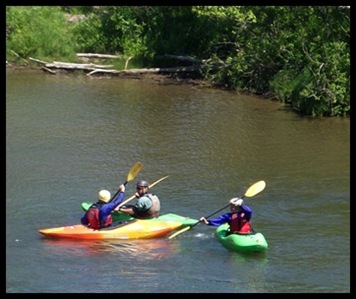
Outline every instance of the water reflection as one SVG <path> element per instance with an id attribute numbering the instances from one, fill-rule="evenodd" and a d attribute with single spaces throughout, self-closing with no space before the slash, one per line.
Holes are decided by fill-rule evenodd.
<path id="1" fill-rule="evenodd" d="M 147 240 L 83 240 L 59 239 L 43 238 L 42 243 L 50 252 L 51 254 L 60 255 L 66 255 L 68 254 L 79 257 L 91 255 L 98 255 L 106 253 L 117 255 L 117 258 L 133 259 L 148 260 L 159 260 L 168 258 L 173 254 L 180 251 L 179 250 L 176 245 L 167 239 L 160 238 Z"/>

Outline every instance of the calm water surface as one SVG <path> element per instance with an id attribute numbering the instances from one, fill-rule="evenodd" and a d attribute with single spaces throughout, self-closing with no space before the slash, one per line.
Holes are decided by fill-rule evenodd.
<path id="1" fill-rule="evenodd" d="M 133 79 L 103 78 L 88 78 L 84 76 L 54 76 L 35 71 L 34 73 L 6 73 L 6 293 L 15 293 L 230 293 L 350 293 L 350 119 L 303 119 L 283 109 L 280 104 L 255 97 L 190 85 L 160 84 Z M 142 161 L 143 168 L 138 177 L 152 182 L 164 176 L 170 176 L 152 188 L 162 201 L 162 213 L 171 212 L 195 218 L 209 215 L 227 204 L 230 198 L 243 195 L 249 186 L 262 179 L 268 184 L 263 192 L 244 201 L 253 209 L 253 227 L 264 234 L 269 244 L 269 250 L 263 254 L 246 255 L 228 251 L 216 239 L 214 228 L 200 224 L 173 239 L 164 238 L 149 240 L 109 241 L 80 241 L 47 239 L 38 234 L 38 229 L 79 223 L 82 214 L 81 203 L 95 201 L 97 192 L 103 188 L 115 192 L 117 186 L 125 181 L 128 172 L 136 161 Z M 130 182 L 125 189 L 128 197 L 134 193 L 135 182 Z"/>

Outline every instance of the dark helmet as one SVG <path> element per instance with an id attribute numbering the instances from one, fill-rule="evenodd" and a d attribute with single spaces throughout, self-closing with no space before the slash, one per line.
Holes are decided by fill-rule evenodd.
<path id="1" fill-rule="evenodd" d="M 138 180 L 136 186 L 137 187 L 148 187 L 149 185 L 147 181 L 143 180 Z"/>

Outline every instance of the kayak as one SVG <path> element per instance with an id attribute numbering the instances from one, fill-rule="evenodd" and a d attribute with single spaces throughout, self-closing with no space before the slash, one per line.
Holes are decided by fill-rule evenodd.
<path id="1" fill-rule="evenodd" d="M 185 217 L 174 213 L 165 213 L 167 214 L 163 214 L 158 217 L 151 219 L 148 220 L 153 221 L 167 221 L 180 222 L 181 224 L 181 228 L 184 228 L 198 222 L 198 220 L 189 217 Z M 117 211 L 115 211 L 111 213 L 113 221 L 118 221 L 131 220 L 135 219 L 135 218 L 127 214 Z M 92 203 L 83 202 L 81 205 L 84 211 L 88 210 L 92 204 Z"/>
<path id="2" fill-rule="evenodd" d="M 114 222 L 112 226 L 100 229 L 93 229 L 81 224 L 44 229 L 40 229 L 38 232 L 45 236 L 57 238 L 70 238 L 91 240 L 114 239 L 145 239 L 161 237 L 181 227 L 181 222 L 171 221 L 156 221 L 135 219 L 133 220 L 129 220 Z"/>
<path id="3" fill-rule="evenodd" d="M 262 252 L 267 250 L 268 244 L 263 234 L 259 232 L 255 232 L 248 234 L 228 234 L 229 224 L 225 223 L 217 227 L 216 232 L 218 238 L 221 244 L 225 246 L 225 247 L 234 251 L 243 252 Z"/>

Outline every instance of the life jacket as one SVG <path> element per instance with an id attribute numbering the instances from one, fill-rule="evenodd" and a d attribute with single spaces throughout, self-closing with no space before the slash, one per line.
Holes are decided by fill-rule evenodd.
<path id="1" fill-rule="evenodd" d="M 134 216 L 135 218 L 144 219 L 149 219 L 158 217 L 160 213 L 160 201 L 158 197 L 156 195 L 152 194 L 145 194 L 144 196 L 148 197 L 151 201 L 152 203 L 151 207 L 147 210 L 142 212 L 138 211 L 135 211 L 135 215 Z"/>
<path id="2" fill-rule="evenodd" d="M 148 210 L 148 214 L 150 217 L 151 218 L 155 218 L 159 216 L 160 212 L 160 202 L 157 196 L 153 194 L 148 194 L 148 196 L 151 200 L 152 201 L 152 205 L 150 209 Z"/>
<path id="3" fill-rule="evenodd" d="M 111 215 L 108 216 L 104 222 L 100 221 L 99 213 L 101 208 L 102 204 L 98 203 L 94 204 L 88 209 L 86 215 L 88 222 L 88 227 L 92 228 L 93 229 L 98 229 L 109 226 L 112 224 L 112 219 Z"/>
<path id="4" fill-rule="evenodd" d="M 245 234 L 251 233 L 252 231 L 251 223 L 245 218 L 245 214 L 242 212 L 239 216 L 237 212 L 234 212 L 231 217 L 232 219 L 230 225 L 230 233 L 234 233 Z"/>

